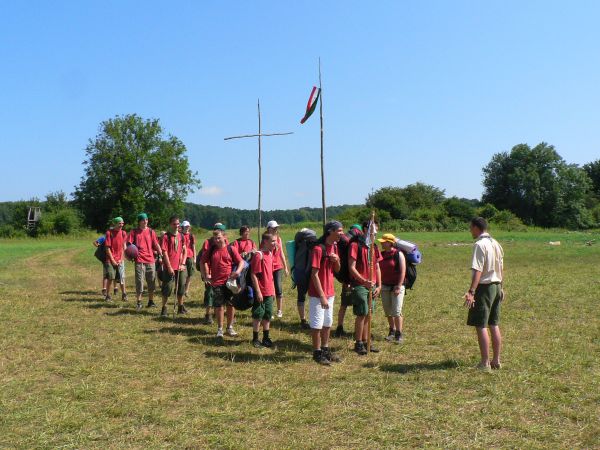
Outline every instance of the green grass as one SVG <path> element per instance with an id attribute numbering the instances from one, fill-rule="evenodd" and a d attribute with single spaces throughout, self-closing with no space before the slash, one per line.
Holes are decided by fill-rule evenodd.
<path id="1" fill-rule="evenodd" d="M 468 233 L 407 233 L 401 237 L 417 241 L 425 254 L 416 286 L 405 299 L 405 344 L 398 347 L 381 341 L 387 329 L 380 307 L 376 311 L 373 324 L 382 353 L 361 358 L 351 351 L 352 340 L 333 340 L 333 344 L 345 361 L 331 368 L 316 366 L 311 360 L 309 336 L 298 330 L 295 309 L 295 293 L 288 286 L 283 320 L 274 320 L 272 335 L 279 347 L 276 352 L 252 349 L 249 313 L 240 313 L 237 326 L 240 336 L 219 346 L 214 338 L 215 328 L 200 324 L 202 290 L 198 278 L 194 278 L 189 317 L 159 321 L 156 310 L 134 313 L 132 301 L 127 309 L 100 302 L 101 267 L 94 257 L 90 239 L 0 241 L 0 377 L 0 448 L 407 448 L 414 447 L 475 448 L 599 448 L 600 436 L 600 234 L 557 232 L 496 233 L 506 251 L 507 298 L 502 315 L 502 328 L 505 338 L 504 369 L 487 375 L 473 369 L 479 355 L 473 330 L 464 325 L 466 314 L 460 297 L 468 286 L 471 240 Z M 133 290 L 132 266 L 128 265 L 128 289 Z M 347 315 L 345 326 L 351 329 L 352 315 Z M 561 241 L 562 246 L 549 246 L 548 241 Z M 598 238 L 592 247 L 584 243 Z"/>

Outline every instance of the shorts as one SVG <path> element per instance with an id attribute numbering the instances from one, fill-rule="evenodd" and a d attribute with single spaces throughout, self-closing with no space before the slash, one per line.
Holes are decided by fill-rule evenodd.
<path id="1" fill-rule="evenodd" d="M 213 296 L 213 307 L 217 308 L 225 306 L 232 306 L 232 301 L 233 293 L 224 285 L 219 286 L 212 286 Z"/>
<path id="2" fill-rule="evenodd" d="M 192 277 L 192 276 L 195 271 L 194 262 L 192 258 L 187 258 L 185 264 L 188 278 Z"/>
<path id="3" fill-rule="evenodd" d="M 168 297 L 172 295 L 175 286 L 176 276 L 177 278 L 177 296 L 184 296 L 185 292 L 186 271 L 176 271 L 172 276 L 165 269 L 163 272 L 161 292 L 163 297 Z"/>
<path id="4" fill-rule="evenodd" d="M 114 266 L 110 263 L 106 262 L 103 265 L 103 278 L 110 280 L 118 281 L 121 285 L 125 283 L 125 269 L 124 262 L 119 263 L 118 265 Z"/>
<path id="5" fill-rule="evenodd" d="M 213 305 L 213 288 L 210 284 L 206 283 L 205 282 L 204 299 L 204 306 L 207 307 L 212 307 Z"/>
<path id="6" fill-rule="evenodd" d="M 386 317 L 398 317 L 402 316 L 403 301 L 405 294 L 405 286 L 401 286 L 399 295 L 394 295 L 394 286 L 383 285 L 381 290 L 382 302 L 384 313 Z"/>
<path id="7" fill-rule="evenodd" d="M 352 300 L 352 292 L 351 288 L 344 288 L 342 289 L 341 298 L 341 305 L 347 307 L 348 307 L 353 305 Z"/>
<path id="8" fill-rule="evenodd" d="M 270 321 L 273 314 L 273 308 L 274 296 L 267 296 L 262 298 L 264 302 L 260 303 L 255 299 L 252 307 L 252 318 L 256 320 L 261 320 Z"/>
<path id="9" fill-rule="evenodd" d="M 135 278 L 136 294 L 138 295 L 143 292 L 143 284 L 145 279 L 149 292 L 154 292 L 155 288 L 155 278 L 156 280 L 155 263 L 135 263 Z"/>
<path id="10" fill-rule="evenodd" d="M 273 277 L 274 281 L 275 291 L 277 297 L 281 297 L 283 294 L 283 276 L 284 270 L 282 269 L 278 269 L 273 272 Z"/>
<path id="11" fill-rule="evenodd" d="M 354 315 L 359 316 L 366 316 L 369 314 L 368 301 L 369 293 L 368 289 L 363 286 L 353 286 L 352 290 L 350 295 L 352 300 L 353 310 Z M 373 295 L 372 304 L 373 312 L 375 308 L 375 300 Z"/>
<path id="12" fill-rule="evenodd" d="M 467 323 L 467 325 L 486 329 L 489 325 L 494 326 L 499 325 L 501 296 L 502 289 L 500 283 L 493 283 L 491 284 L 480 284 L 475 291 L 475 302 L 473 307 L 469 309 Z"/>
<path id="13" fill-rule="evenodd" d="M 333 323 L 334 296 L 328 298 L 329 309 L 322 308 L 320 299 L 316 297 L 310 297 L 309 310 L 309 322 L 311 329 L 319 330 L 323 328 L 330 328 Z"/>

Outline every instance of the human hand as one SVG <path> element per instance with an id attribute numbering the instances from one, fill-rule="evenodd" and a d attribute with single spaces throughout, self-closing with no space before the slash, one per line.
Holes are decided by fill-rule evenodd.
<path id="1" fill-rule="evenodd" d="M 400 294 L 401 290 L 401 286 L 399 285 L 397 285 L 395 286 L 393 291 L 395 296 L 401 295 Z"/>
<path id="2" fill-rule="evenodd" d="M 474 295 L 474 294 L 470 292 L 466 292 L 468 293 L 465 293 L 464 298 L 465 299 L 464 306 L 468 308 L 472 308 L 473 307 L 475 302 Z"/>
<path id="3" fill-rule="evenodd" d="M 374 295 L 374 297 L 378 297 L 380 294 L 381 290 L 381 286 L 377 286 L 375 290 L 374 291 L 373 297 Z"/>
<path id="4" fill-rule="evenodd" d="M 332 254 L 328 255 L 331 262 L 335 264 L 336 263 L 340 261 L 340 259 L 338 255 L 334 253 L 330 253 Z"/>
<path id="5" fill-rule="evenodd" d="M 324 297 L 320 299 L 320 303 L 322 308 L 325 309 L 329 309 L 329 304 L 327 298 Z"/>
<path id="6" fill-rule="evenodd" d="M 167 269 L 167 270 L 170 275 L 174 275 L 174 271 L 172 267 L 169 266 Z"/>
<path id="7" fill-rule="evenodd" d="M 257 292 L 256 299 L 258 303 L 262 303 L 264 302 L 264 298 L 263 298 L 262 294 L 258 293 Z"/>

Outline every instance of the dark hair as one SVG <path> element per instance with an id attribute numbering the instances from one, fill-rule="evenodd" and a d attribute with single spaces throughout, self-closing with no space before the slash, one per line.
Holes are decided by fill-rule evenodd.
<path id="1" fill-rule="evenodd" d="M 368 232 L 370 220 L 367 220 L 362 223 L 363 234 L 365 234 L 365 236 Z M 377 228 L 378 227 L 379 229 L 379 221 L 376 217 L 374 221 L 374 222 Z"/>
<path id="2" fill-rule="evenodd" d="M 242 235 L 244 232 L 249 231 L 250 231 L 250 227 L 246 225 L 242 225 L 244 226 L 241 226 L 239 230 L 239 234 Z"/>
<path id="3" fill-rule="evenodd" d="M 471 225 L 478 228 L 481 232 L 487 231 L 488 227 L 488 223 L 487 223 L 486 219 L 485 219 L 481 217 L 476 217 L 471 220 Z"/>
<path id="4" fill-rule="evenodd" d="M 273 240 L 274 236 L 272 233 L 268 232 L 264 232 L 261 237 L 261 242 Z"/>
<path id="5" fill-rule="evenodd" d="M 179 219 L 178 215 L 172 215 L 169 219 L 169 224 L 173 222 L 175 220 L 179 220 Z"/>

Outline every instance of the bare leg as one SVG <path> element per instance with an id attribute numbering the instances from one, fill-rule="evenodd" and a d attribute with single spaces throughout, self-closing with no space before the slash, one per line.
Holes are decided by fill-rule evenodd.
<path id="1" fill-rule="evenodd" d="M 321 346 L 322 347 L 328 348 L 329 346 L 330 331 L 330 327 L 323 327 L 320 334 Z"/>
<path id="2" fill-rule="evenodd" d="M 253 322 L 253 332 L 259 332 L 260 326 L 260 319 L 254 319 Z M 263 328 L 264 330 L 264 325 Z"/>
<path id="3" fill-rule="evenodd" d="M 234 318 L 235 310 L 235 309 L 233 306 L 229 305 L 226 306 L 227 318 L 227 328 L 232 327 Z"/>
<path id="4" fill-rule="evenodd" d="M 481 357 L 481 365 L 488 365 L 490 361 L 489 360 L 489 343 L 490 339 L 489 337 L 487 328 L 483 328 L 477 327 L 476 329 L 477 333 L 478 341 Z"/>
<path id="5" fill-rule="evenodd" d="M 299 317 L 302 321 L 306 320 L 304 302 L 300 303 L 297 303 L 297 308 L 299 316 Z"/>
<path id="6" fill-rule="evenodd" d="M 364 324 L 364 320 L 365 316 L 356 316 L 355 321 L 355 339 L 356 341 L 360 341 L 362 340 Z"/>
<path id="7" fill-rule="evenodd" d="M 398 319 L 397 324 L 397 328 L 395 329 L 401 332 L 403 331 L 403 316 L 399 316 Z"/>
<path id="8" fill-rule="evenodd" d="M 224 309 L 221 305 L 221 307 L 216 307 L 214 308 L 215 314 L 217 321 L 218 328 L 221 329 L 223 328 L 224 316 Z"/>
<path id="9" fill-rule="evenodd" d="M 363 327 L 362 338 L 361 340 L 365 343 L 367 343 L 370 339 L 368 328 L 368 316 L 363 316 Z"/>
<path id="10" fill-rule="evenodd" d="M 179 305 L 183 305 L 184 300 L 183 299 L 183 295 L 177 295 L 177 301 Z"/>
<path id="11" fill-rule="evenodd" d="M 278 296 L 277 299 L 277 309 L 278 311 L 282 311 L 283 305 L 283 296 Z"/>
<path id="12" fill-rule="evenodd" d="M 388 317 L 387 318 L 390 330 L 397 330 L 395 323 L 395 317 L 390 316 Z"/>
<path id="13" fill-rule="evenodd" d="M 347 307 L 346 305 L 341 305 L 339 310 L 338 313 L 338 327 L 343 327 L 344 320 Z"/>
<path id="14" fill-rule="evenodd" d="M 322 330 L 315 329 L 311 329 L 312 340 L 313 350 L 320 350 L 321 348 L 321 334 Z"/>
<path id="15" fill-rule="evenodd" d="M 500 357 L 502 346 L 502 338 L 499 326 L 495 325 L 490 327 L 490 331 L 491 335 L 493 352 L 493 356 L 492 365 L 496 367 L 500 366 Z"/>

